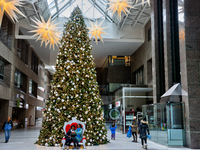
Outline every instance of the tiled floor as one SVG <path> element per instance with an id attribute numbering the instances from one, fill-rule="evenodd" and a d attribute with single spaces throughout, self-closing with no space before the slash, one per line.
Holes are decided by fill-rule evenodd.
<path id="1" fill-rule="evenodd" d="M 35 145 L 34 142 L 36 141 L 39 134 L 39 131 L 40 127 L 29 127 L 28 129 L 24 129 L 16 130 L 12 131 L 10 140 L 8 143 L 4 143 L 4 133 L 0 133 L 0 150 L 46 150 L 61 150 L 61 148 L 59 147 L 47 147 Z M 109 144 L 97 146 L 91 146 L 86 148 L 89 150 L 135 150 L 142 150 L 141 145 L 138 141 L 138 143 L 133 143 L 131 138 L 127 138 L 125 134 L 122 134 L 118 132 L 116 134 L 116 140 L 112 140 Z M 151 150 L 190 150 L 187 148 L 169 148 L 165 146 L 154 143 L 155 142 L 148 141 L 148 149 Z M 110 133 L 108 130 L 108 138 L 110 138 Z"/>

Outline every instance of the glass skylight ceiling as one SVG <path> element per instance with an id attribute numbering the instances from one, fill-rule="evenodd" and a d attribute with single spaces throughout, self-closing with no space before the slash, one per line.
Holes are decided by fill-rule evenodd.
<path id="1" fill-rule="evenodd" d="M 47 0 L 48 4 L 49 4 L 49 8 L 51 12 L 52 18 L 59 17 L 57 16 L 63 17 L 63 16 L 68 18 L 73 10 L 76 6 L 80 6 L 79 7 L 82 11 L 85 18 L 92 19 L 106 18 L 111 21 L 112 21 L 111 17 L 111 13 L 110 12 L 106 12 L 104 11 L 108 8 L 107 7 L 108 0 Z"/>

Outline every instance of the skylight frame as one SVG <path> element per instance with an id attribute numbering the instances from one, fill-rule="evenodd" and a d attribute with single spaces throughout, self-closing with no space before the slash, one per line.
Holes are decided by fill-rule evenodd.
<path id="1" fill-rule="evenodd" d="M 105 12 L 108 6 L 107 7 L 108 0 L 86 0 L 88 1 L 84 0 L 47 0 L 49 7 L 50 12 L 53 19 L 60 16 L 64 16 L 68 18 L 71 15 L 67 15 L 63 14 L 64 11 L 65 13 L 67 9 L 70 9 L 69 7 L 72 7 L 75 2 L 76 4 L 77 2 L 77 1 L 85 3 L 86 2 L 88 4 L 95 8 L 93 8 L 89 7 L 88 10 L 83 12 L 85 18 L 92 19 L 106 18 L 107 19 L 111 22 L 114 22 L 111 16 L 111 13 L 107 12 Z M 98 11 L 98 13 L 96 12 L 97 13 L 92 12 L 93 16 L 91 14 L 92 11 Z M 86 11 L 90 12 L 89 14 L 85 14 Z M 70 12 L 72 12 L 72 11 L 74 7 L 72 8 L 71 8 Z M 88 3 L 89 1 L 91 3 L 89 4 Z M 80 9 L 82 7 L 81 5 Z M 69 11 L 67 12 L 68 14 L 69 12 Z"/>

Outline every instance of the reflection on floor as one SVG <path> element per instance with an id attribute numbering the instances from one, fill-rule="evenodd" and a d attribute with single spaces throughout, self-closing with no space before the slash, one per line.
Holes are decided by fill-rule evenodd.
<path id="1" fill-rule="evenodd" d="M 61 150 L 61 148 L 59 147 L 49 147 L 39 146 L 34 144 L 37 139 L 38 135 L 39 135 L 39 131 L 41 127 L 30 127 L 26 129 L 21 129 L 12 131 L 10 140 L 8 143 L 4 143 L 4 133 L 1 132 L 0 135 L 0 150 L 46 150 Z M 143 149 L 141 147 L 140 140 L 138 140 L 138 143 L 133 143 L 131 138 L 127 138 L 125 134 L 122 134 L 118 132 L 116 134 L 116 140 L 111 140 L 111 142 L 109 144 L 97 146 L 93 146 L 87 147 L 87 149 L 92 150 L 139 150 Z M 190 150 L 187 148 L 169 148 L 165 146 L 154 143 L 155 142 L 148 141 L 148 149 L 151 150 Z M 108 137 L 110 140 L 110 132 L 108 128 Z"/>

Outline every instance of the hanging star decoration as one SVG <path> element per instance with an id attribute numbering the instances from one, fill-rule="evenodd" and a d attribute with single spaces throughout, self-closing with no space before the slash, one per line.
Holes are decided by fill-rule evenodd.
<path id="1" fill-rule="evenodd" d="M 59 28 L 61 28 L 56 26 L 60 24 L 61 23 L 53 24 L 55 21 L 56 20 L 51 21 L 51 15 L 49 18 L 47 22 L 46 23 L 44 19 L 41 15 L 40 18 L 41 16 L 41 21 L 35 17 L 35 19 L 30 19 L 38 26 L 32 25 L 30 26 L 34 26 L 32 27 L 36 28 L 36 30 L 28 31 L 34 33 L 35 31 L 35 34 L 31 37 L 35 37 L 38 36 L 37 40 L 36 40 L 37 42 L 40 38 L 42 40 L 41 43 L 41 47 L 44 42 L 46 48 L 49 43 L 50 45 L 49 49 L 50 48 L 53 47 L 53 51 L 56 44 L 57 47 L 59 43 L 60 45 L 60 40 L 61 32 L 58 31 Z"/>
<path id="2" fill-rule="evenodd" d="M 126 15 L 128 15 L 126 14 L 131 12 L 126 8 L 133 8 L 135 7 L 131 6 L 132 2 L 130 2 L 127 0 L 109 0 L 109 3 L 107 3 L 111 6 L 105 11 L 111 10 L 112 12 L 112 17 L 116 11 L 118 15 L 118 19 L 121 20 L 121 15 L 123 11 Z"/>
<path id="3" fill-rule="evenodd" d="M 145 3 L 145 0 L 142 0 L 142 5 L 146 4 Z M 150 7 L 150 0 L 147 0 L 147 1 Z M 138 0 L 136 0 L 136 3 L 138 3 Z"/>
<path id="4" fill-rule="evenodd" d="M 97 20 L 95 24 L 93 23 L 89 20 L 91 27 L 88 27 L 89 31 L 90 29 L 89 34 L 91 34 L 91 38 L 90 36 L 91 39 L 94 35 L 95 37 L 96 44 L 98 44 L 98 36 L 103 43 L 103 40 L 101 34 L 108 34 L 102 30 L 104 30 L 105 29 L 109 27 L 105 27 L 101 28 L 101 26 L 104 21 L 104 19 L 98 26 L 97 24 Z"/>
<path id="5" fill-rule="evenodd" d="M 23 0 L 0 0 L 0 26 L 1 26 L 4 13 L 5 10 L 13 22 L 18 22 L 18 18 L 16 14 L 14 13 L 16 12 L 26 18 L 26 16 L 16 7 L 22 6 L 23 3 L 19 2 Z"/>

